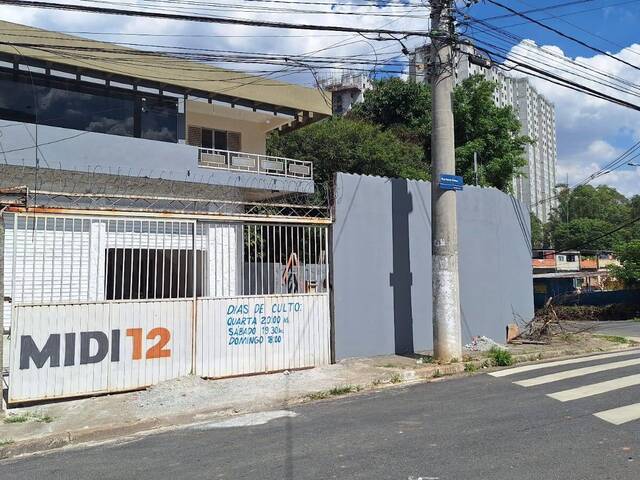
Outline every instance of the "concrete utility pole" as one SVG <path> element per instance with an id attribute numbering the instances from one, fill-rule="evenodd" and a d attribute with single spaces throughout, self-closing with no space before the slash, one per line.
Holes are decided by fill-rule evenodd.
<path id="1" fill-rule="evenodd" d="M 441 174 L 455 174 L 454 122 L 452 108 L 453 77 L 452 18 L 453 0 L 431 0 L 431 52 L 432 132 L 431 142 L 432 150 L 432 225 L 433 327 L 434 357 L 439 360 L 447 362 L 455 358 L 461 359 L 461 336 L 459 290 L 457 217 L 456 206 L 456 192 L 452 190 L 443 190 L 438 186 Z"/>

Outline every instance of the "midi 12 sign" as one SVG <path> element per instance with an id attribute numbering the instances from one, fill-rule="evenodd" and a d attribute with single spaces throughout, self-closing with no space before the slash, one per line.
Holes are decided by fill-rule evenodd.
<path id="1" fill-rule="evenodd" d="M 459 191 L 463 190 L 463 177 L 454 175 L 446 174 L 440 174 L 439 178 L 438 185 L 441 190 L 448 190 Z"/>

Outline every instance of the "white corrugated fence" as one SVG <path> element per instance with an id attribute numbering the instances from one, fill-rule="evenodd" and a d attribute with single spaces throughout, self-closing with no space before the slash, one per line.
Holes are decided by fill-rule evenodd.
<path id="1" fill-rule="evenodd" d="M 255 373 L 297 369 L 330 363 L 330 347 L 329 300 L 326 294 L 256 296 L 198 300 L 196 336 L 196 374 L 205 377 L 223 377 Z"/>
<path id="2" fill-rule="evenodd" d="M 136 389 L 190 373 L 192 365 L 192 334 L 193 300 L 156 300 L 142 301 L 67 303 L 44 305 L 15 305 L 10 344 L 10 374 L 9 403 Z"/>
<path id="3" fill-rule="evenodd" d="M 191 373 L 214 378 L 310 367 L 330 363 L 330 337 L 328 235 L 327 225 L 210 221 L 153 218 L 39 214 L 14 214 L 7 216 L 5 244 L 5 312 L 10 330 L 9 399 L 11 403 L 135 389 Z"/>

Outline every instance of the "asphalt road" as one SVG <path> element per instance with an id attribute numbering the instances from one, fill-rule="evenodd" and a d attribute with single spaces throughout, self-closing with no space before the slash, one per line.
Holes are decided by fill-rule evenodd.
<path id="1" fill-rule="evenodd" d="M 595 413 L 640 402 L 640 350 L 632 354 L 552 367 L 496 378 L 485 374 L 387 390 L 290 408 L 289 415 L 266 422 L 261 416 L 235 419 L 232 423 L 187 428 L 149 436 L 127 443 L 63 451 L 0 463 L 0 480 L 57 479 L 133 479 L 137 480 L 158 479 L 394 479 L 583 480 L 587 479 L 636 480 L 640 477 L 640 419 L 618 425 L 597 417 Z M 636 384 L 592 396 L 594 387 L 588 387 L 588 396 L 563 402 L 546 394 L 617 379 L 637 374 Z M 513 383 L 558 373 L 568 378 L 528 387 Z M 249 420 L 263 420 L 261 425 L 231 426 Z M 632 410 L 640 418 L 640 408 Z"/>
<path id="2" fill-rule="evenodd" d="M 595 329 L 597 333 L 609 335 L 627 336 L 640 338 L 640 321 L 634 320 L 626 320 L 624 321 L 607 321 L 595 322 L 596 326 Z"/>

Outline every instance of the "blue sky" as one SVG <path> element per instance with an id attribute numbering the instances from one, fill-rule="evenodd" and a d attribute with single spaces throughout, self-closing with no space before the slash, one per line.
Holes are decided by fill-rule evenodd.
<path id="1" fill-rule="evenodd" d="M 380 57 L 400 55 L 400 45 L 394 41 L 385 43 L 366 41 L 354 34 L 318 33 L 154 20 L 145 18 L 109 16 L 8 7 L 0 9 L 1 19 L 59 31 L 90 32 L 81 35 L 109 41 L 148 43 L 150 38 L 135 36 L 140 33 L 183 35 L 205 34 L 216 36 L 211 38 L 185 37 L 150 37 L 157 44 L 273 53 L 300 54 L 325 49 L 322 54 L 338 57 L 365 53 L 373 58 L 373 50 Z M 558 151 L 558 177 L 564 179 L 568 173 L 571 184 L 576 183 L 614 158 L 640 139 L 640 113 L 577 93 L 537 79 L 531 79 L 536 88 L 556 104 Z M 595 0 L 578 3 L 574 0 L 573 5 L 529 15 L 591 45 L 612 53 L 634 65 L 640 65 L 640 0 Z M 640 71 L 516 17 L 492 22 L 536 46 L 519 43 L 512 53 L 530 56 L 531 61 L 539 65 L 542 60 L 546 68 L 566 68 L 565 60 L 575 60 L 605 74 L 623 78 L 635 85 L 640 85 Z M 367 0 L 350 0 L 335 3 L 333 10 L 359 12 L 361 17 L 331 14 L 327 15 L 224 11 L 220 15 L 298 23 L 314 23 L 352 26 L 356 17 L 360 27 L 371 28 L 381 27 L 410 30 L 426 29 L 427 10 L 418 6 L 411 12 L 404 6 L 394 5 L 395 0 L 381 8 L 360 6 Z M 594 183 L 610 183 L 627 195 L 640 194 L 640 168 L 626 167 L 604 176 Z M 567 3 L 572 0 L 496 0 L 518 11 L 523 11 Z M 476 18 L 486 18 L 509 13 L 501 8 L 481 1 L 468 11 Z M 312 85 L 312 76 L 296 74 L 282 79 Z M 640 105 L 640 97 L 607 91 L 611 94 Z M 215 0 L 231 6 L 257 4 L 244 0 Z M 409 48 L 419 45 L 424 39 L 416 37 L 404 41 Z M 234 64 L 232 68 L 249 70 L 269 67 L 249 66 Z M 585 78 L 578 81 L 601 90 L 607 90 Z M 325 9 L 321 6 L 292 5 L 299 9 Z M 398 15 L 394 17 L 382 17 L 375 15 L 382 12 Z M 139 0 L 126 0 L 141 5 L 152 3 Z M 327 2 L 327 12 L 332 10 L 330 0 L 314 0 Z M 421 0 L 405 0 L 416 6 Z M 99 35 L 106 32 L 129 35 Z M 82 0 L 60 0 L 76 4 Z M 477 31 L 467 30 L 470 35 L 480 35 Z"/>
<path id="2" fill-rule="evenodd" d="M 640 2 L 626 0 L 594 0 L 580 4 L 576 4 L 543 12 L 527 14 L 531 17 L 605 51 L 616 51 L 635 42 L 640 42 L 638 27 L 640 16 Z M 493 21 L 499 27 L 509 26 L 508 30 L 524 38 L 531 38 L 539 44 L 547 44 L 558 45 L 568 56 L 591 56 L 593 51 L 518 17 Z M 571 0 L 499 0 L 497 1 L 519 12 L 567 3 Z M 469 10 L 475 18 L 484 18 L 510 13 L 500 7 L 482 1 Z M 513 26 L 514 24 L 527 22 L 523 25 Z M 602 37 L 614 43 L 609 42 L 597 37 Z M 586 34 L 585 30 L 594 35 Z"/>
<path id="3" fill-rule="evenodd" d="M 618 155 L 639 140 L 640 113 L 603 102 L 586 99 L 584 95 L 571 92 L 539 80 L 533 80 L 536 87 L 556 104 L 559 165 L 559 178 L 564 179 L 568 173 L 571 184 L 581 180 Z M 626 0 L 596 0 L 528 15 L 589 45 L 623 58 L 631 64 L 640 66 L 640 31 L 638 25 L 640 18 L 640 2 Z M 591 49 L 518 17 L 492 22 L 519 37 L 532 40 L 539 46 L 553 46 L 555 51 L 603 72 L 627 79 L 636 84 L 640 83 L 639 71 L 598 53 Z M 602 177 L 595 182 L 613 184 L 627 195 L 640 194 L 640 168 L 628 166 Z M 557 0 L 497 0 L 501 3 L 521 12 L 569 2 Z M 485 2 L 471 8 L 475 18 L 485 18 L 508 13 L 502 8 Z M 635 104 L 640 104 L 640 98 L 611 92 L 615 96 L 624 98 Z"/>

